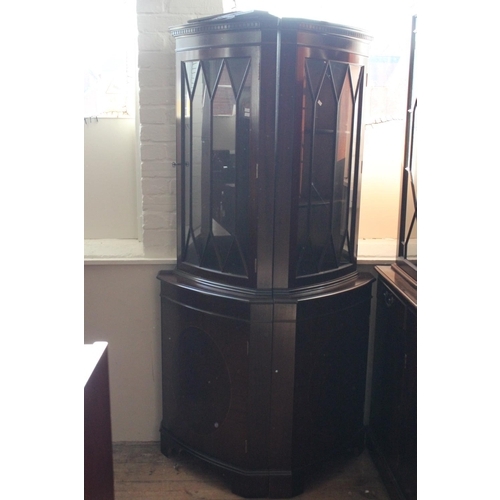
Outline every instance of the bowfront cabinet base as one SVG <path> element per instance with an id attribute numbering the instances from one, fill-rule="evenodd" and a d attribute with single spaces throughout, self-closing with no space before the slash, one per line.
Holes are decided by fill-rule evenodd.
<path id="1" fill-rule="evenodd" d="M 301 289 L 267 291 L 237 288 L 201 281 L 179 271 L 160 273 L 162 309 L 163 416 L 161 431 L 161 451 L 168 456 L 175 448 L 181 448 L 225 471 L 231 478 L 233 492 L 243 497 L 289 498 L 302 492 L 304 476 L 310 468 L 348 450 L 364 448 L 363 418 L 372 275 L 359 274 L 339 282 Z"/>

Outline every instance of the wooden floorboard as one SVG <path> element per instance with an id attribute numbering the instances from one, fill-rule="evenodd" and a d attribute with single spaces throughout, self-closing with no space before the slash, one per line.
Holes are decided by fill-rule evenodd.
<path id="1" fill-rule="evenodd" d="M 230 486 L 223 474 L 214 471 L 210 466 L 186 453 L 181 453 L 174 457 L 168 458 L 161 454 L 159 443 L 127 443 L 113 443 L 115 500 L 242 500 L 231 492 Z M 387 492 L 368 454 L 365 450 L 359 457 L 325 464 L 317 471 L 309 476 L 305 483 L 304 493 L 293 498 L 301 500 L 359 500 L 363 499 L 390 500 Z"/>

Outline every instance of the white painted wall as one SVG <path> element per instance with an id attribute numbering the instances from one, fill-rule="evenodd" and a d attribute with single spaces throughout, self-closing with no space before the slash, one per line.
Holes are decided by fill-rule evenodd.
<path id="1" fill-rule="evenodd" d="M 136 126 L 134 118 L 93 118 L 84 124 L 84 238 L 89 239 L 114 238 L 119 239 L 137 239 L 139 230 L 137 196 Z"/>
<path id="2" fill-rule="evenodd" d="M 85 344 L 103 340 L 108 342 L 112 429 L 112 441 L 158 441 L 161 416 L 160 308 L 159 283 L 156 277 L 159 270 L 166 267 L 157 265 L 86 265 L 84 278 L 85 290 Z"/>

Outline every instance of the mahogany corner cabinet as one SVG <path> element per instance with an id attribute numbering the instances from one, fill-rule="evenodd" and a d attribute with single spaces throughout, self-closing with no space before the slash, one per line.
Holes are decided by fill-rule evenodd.
<path id="1" fill-rule="evenodd" d="M 230 477 L 233 492 L 244 497 L 288 498 L 301 492 L 306 471 L 346 450 L 363 448 L 365 433 L 363 419 L 372 275 L 357 272 L 357 235 L 362 155 L 362 106 L 368 46 L 372 37 L 357 29 L 318 21 L 275 17 L 265 12 L 257 11 L 197 19 L 170 29 L 176 41 L 177 93 L 177 264 L 175 270 L 161 272 L 163 417 L 160 431 L 162 452 L 167 455 L 179 447 L 223 470 Z"/>

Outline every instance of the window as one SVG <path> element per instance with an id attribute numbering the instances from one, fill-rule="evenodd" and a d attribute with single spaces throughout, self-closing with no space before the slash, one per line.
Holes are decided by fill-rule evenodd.
<path id="1" fill-rule="evenodd" d="M 136 5 L 134 0 L 90 0 L 85 3 L 84 58 L 84 191 L 85 219 L 84 236 L 86 240 L 117 239 L 136 240 L 140 232 L 138 178 L 136 114 L 137 49 L 137 26 Z"/>
<path id="2" fill-rule="evenodd" d="M 84 117 L 113 117 L 117 118 L 134 116 L 137 72 L 137 47 L 135 1 L 131 0 L 90 0 L 85 3 L 88 32 L 84 45 Z"/>

